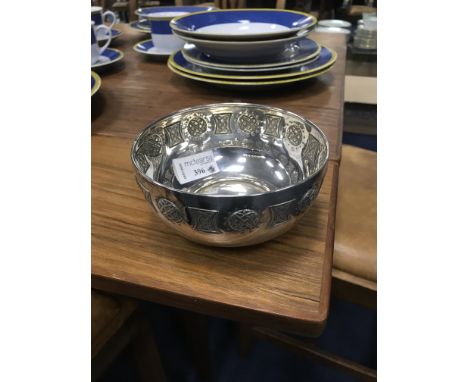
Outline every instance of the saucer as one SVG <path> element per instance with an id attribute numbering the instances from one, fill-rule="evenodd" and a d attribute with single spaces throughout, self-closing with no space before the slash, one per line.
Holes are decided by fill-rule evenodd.
<path id="1" fill-rule="evenodd" d="M 123 33 L 119 30 L 115 29 L 111 29 L 112 36 L 112 40 L 113 40 L 121 36 L 122 34 Z M 106 35 L 100 34 L 98 34 L 97 38 L 98 42 L 106 41 L 107 39 Z"/>
<path id="2" fill-rule="evenodd" d="M 101 85 L 101 79 L 98 74 L 92 71 L 91 72 L 91 96 L 93 96 L 99 89 Z"/>
<path id="3" fill-rule="evenodd" d="M 100 68 L 108 66 L 113 64 L 116 62 L 121 60 L 124 56 L 123 52 L 117 49 L 111 48 L 107 48 L 100 56 L 97 62 L 96 63 L 91 65 L 91 68 Z"/>
<path id="4" fill-rule="evenodd" d="M 148 26 L 147 22 L 138 20 L 130 23 L 130 27 L 140 32 L 145 33 L 151 33 L 150 27 Z"/>
<path id="5" fill-rule="evenodd" d="M 162 49 L 154 46 L 151 38 L 150 40 L 145 40 L 138 43 L 133 46 L 133 48 L 136 52 L 149 56 L 160 56 L 167 57 L 174 53 L 174 50 L 166 49 Z"/>

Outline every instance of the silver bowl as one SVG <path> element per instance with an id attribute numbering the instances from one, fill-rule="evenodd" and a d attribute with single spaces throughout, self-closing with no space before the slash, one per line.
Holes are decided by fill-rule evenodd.
<path id="1" fill-rule="evenodd" d="M 320 129 L 313 123 L 293 113 L 278 108 L 244 103 L 226 103 L 199 106 L 181 110 L 150 123 L 136 138 L 132 146 L 131 157 L 136 173 L 136 180 L 150 205 L 161 219 L 187 239 L 209 245 L 230 247 L 257 244 L 274 238 L 290 229 L 306 211 L 318 194 L 325 174 L 329 152 L 327 139 Z"/>

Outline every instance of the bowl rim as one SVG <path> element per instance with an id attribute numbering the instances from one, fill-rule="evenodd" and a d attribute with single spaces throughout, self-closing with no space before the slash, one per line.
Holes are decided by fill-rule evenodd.
<path id="1" fill-rule="evenodd" d="M 291 36 L 289 36 L 267 40 L 246 40 L 231 40 L 227 41 L 219 40 L 215 40 L 196 38 L 186 35 L 184 35 L 178 32 L 173 30 L 173 33 L 185 41 L 186 41 L 195 45 L 202 43 L 203 44 L 211 46 L 246 46 L 269 45 L 273 45 L 281 43 L 285 43 L 290 42 L 304 38 L 308 38 L 307 36 L 314 30 L 310 28 L 306 28 L 296 32 Z"/>
<path id="2" fill-rule="evenodd" d="M 275 13 L 286 13 L 299 15 L 310 21 L 308 23 L 300 27 L 293 28 L 289 28 L 289 31 L 285 31 L 285 33 L 290 33 L 297 32 L 304 28 L 310 29 L 317 24 L 317 18 L 310 14 L 303 12 L 294 10 L 284 9 L 260 8 L 248 8 L 246 9 L 215 9 L 211 11 L 207 11 L 195 12 L 188 14 L 175 17 L 171 20 L 170 25 L 173 30 L 181 33 L 185 33 L 196 36 L 197 34 L 179 27 L 177 24 L 178 21 L 184 18 L 191 16 L 203 14 L 210 12 L 213 14 L 220 13 L 225 13 L 261 11 Z M 198 36 L 200 38 L 208 38 L 210 37 L 203 33 L 199 33 Z M 231 41 L 230 39 L 225 41 Z M 225 40 L 217 40 L 219 41 L 223 41 Z M 264 35 L 267 36 L 268 34 Z"/>
<path id="3" fill-rule="evenodd" d="M 151 121 L 143 130 L 139 132 L 132 143 L 130 157 L 134 168 L 138 174 L 151 184 L 157 186 L 175 193 L 190 196 L 214 198 L 214 199 L 223 198 L 228 198 L 253 197 L 263 195 L 269 195 L 286 191 L 300 186 L 313 178 L 323 170 L 327 166 L 330 152 L 328 139 L 322 130 L 313 122 L 308 119 L 290 111 L 283 109 L 266 105 L 240 102 L 232 102 L 228 103 L 218 103 L 199 105 L 181 109 Z M 314 127 L 322 137 L 325 143 L 326 151 L 326 156 L 321 166 L 311 174 L 299 182 L 285 187 L 270 191 L 253 194 L 243 195 L 221 195 L 199 194 L 178 189 L 158 182 L 141 172 L 137 165 L 135 156 L 136 150 L 136 146 L 141 136 L 153 125 L 163 120 L 184 112 L 193 111 L 195 112 L 200 109 L 215 107 L 216 106 L 226 106 L 239 107 L 246 106 L 264 108 L 283 113 L 293 116 L 313 125 Z"/>
<path id="4" fill-rule="evenodd" d="M 140 7 L 136 9 L 134 13 L 138 16 L 147 16 L 147 14 L 143 13 L 143 9 L 156 8 L 159 12 L 153 12 L 156 13 L 162 13 L 171 9 L 174 11 L 177 11 L 177 8 L 184 8 L 198 8 L 201 10 L 190 12 L 186 12 L 186 14 L 177 16 L 154 16 L 156 20 L 171 20 L 176 17 L 180 17 L 195 13 L 208 12 L 213 10 L 217 10 L 217 8 L 213 6 L 203 6 L 191 5 L 181 6 L 170 5 L 166 6 L 160 6 Z"/>

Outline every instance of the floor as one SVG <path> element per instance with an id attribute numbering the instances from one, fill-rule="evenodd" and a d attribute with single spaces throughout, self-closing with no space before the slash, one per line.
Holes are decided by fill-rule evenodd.
<path id="1" fill-rule="evenodd" d="M 210 348 L 210 359 L 212 367 L 212 381 L 221 382 L 255 382 L 259 381 L 278 382 L 292 381 L 297 382 L 315 381 L 324 382 L 350 382 L 358 379 L 340 372 L 320 365 L 277 346 L 255 338 L 250 353 L 244 357 L 240 355 L 236 344 L 237 334 L 237 325 L 230 321 L 209 317 L 208 321 Z M 332 298 L 328 322 L 323 334 L 316 342 L 322 348 L 355 361 L 372 368 L 376 368 L 377 338 L 377 312 L 343 301 Z M 188 345 L 184 339 L 180 311 L 173 308 L 147 303 L 144 308 L 151 321 L 167 377 L 168 382 L 205 382 L 199 379 L 193 365 Z M 343 143 L 377 151 L 377 107 L 356 104 L 345 104 L 344 129 Z M 101 380 L 102 382 L 139 381 L 128 352 L 123 352 L 113 363 Z"/>

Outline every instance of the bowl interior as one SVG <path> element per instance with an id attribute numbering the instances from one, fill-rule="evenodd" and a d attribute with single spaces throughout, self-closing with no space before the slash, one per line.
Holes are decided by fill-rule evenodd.
<path id="1" fill-rule="evenodd" d="M 314 124 L 294 114 L 283 110 L 259 105 L 239 104 L 218 104 L 184 110 L 152 123 L 137 137 L 132 150 L 132 159 L 138 172 L 150 181 L 168 188 L 196 194 L 215 195 L 254 195 L 282 189 L 299 183 L 319 171 L 325 164 L 328 157 L 328 145 L 325 136 Z M 184 171 L 196 173 L 183 180 L 178 169 L 173 169 L 178 166 L 186 166 Z M 202 168 L 205 173 L 197 175 Z"/>
<path id="2" fill-rule="evenodd" d="M 258 10 L 250 9 L 248 10 L 228 10 L 214 11 L 194 14 L 175 19 L 172 24 L 176 28 L 181 31 L 207 34 L 219 37 L 220 35 L 233 36 L 239 36 L 253 34 L 266 34 L 283 31 L 292 30 L 298 30 L 312 25 L 316 21 L 311 15 L 303 14 L 298 12 L 281 10 Z"/>

